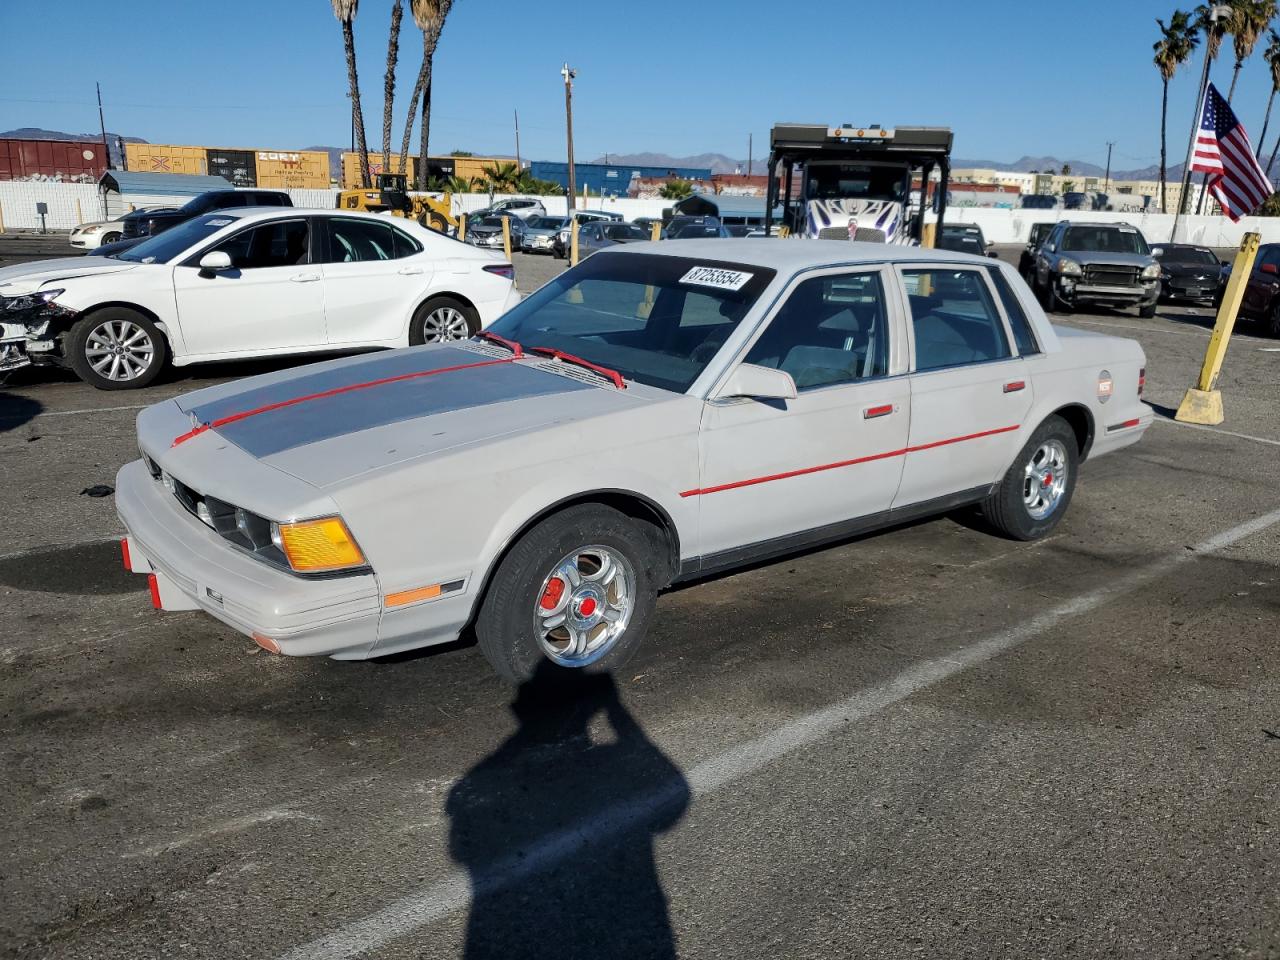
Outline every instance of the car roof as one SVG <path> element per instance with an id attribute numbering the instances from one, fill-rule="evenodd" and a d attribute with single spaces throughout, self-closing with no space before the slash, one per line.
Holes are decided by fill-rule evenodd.
<path id="1" fill-rule="evenodd" d="M 707 238 L 627 244 L 622 252 L 626 254 L 652 254 L 748 264 L 787 272 L 851 264 L 871 264 L 902 261 L 935 262 L 967 262 L 990 266 L 994 261 L 988 258 L 951 251 L 881 243 L 772 237 L 768 238 Z"/>
<path id="2" fill-rule="evenodd" d="M 217 217 L 248 221 L 280 217 L 315 216 L 338 217 L 364 219 L 380 222 L 396 219 L 382 214 L 332 208 L 314 208 L 267 205 L 231 208 L 223 210 L 211 210 L 196 217 Z M 401 226 L 414 221 L 404 220 Z"/>

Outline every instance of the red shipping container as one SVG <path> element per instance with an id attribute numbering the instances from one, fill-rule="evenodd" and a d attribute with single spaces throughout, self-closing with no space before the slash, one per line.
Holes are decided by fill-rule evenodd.
<path id="1" fill-rule="evenodd" d="M 103 143 L 91 141 L 31 140 L 25 139 L 0 139 L 0 180 L 52 180 L 64 182 L 96 183 L 106 170 L 106 152 Z"/>

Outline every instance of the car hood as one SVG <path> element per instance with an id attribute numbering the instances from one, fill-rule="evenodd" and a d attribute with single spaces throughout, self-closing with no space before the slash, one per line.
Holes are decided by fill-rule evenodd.
<path id="1" fill-rule="evenodd" d="M 1169 275 L 1179 277 L 1200 277 L 1217 280 L 1222 270 L 1218 263 L 1211 263 L 1161 262 L 1162 269 Z"/>
<path id="2" fill-rule="evenodd" d="M 1144 254 L 1094 251 L 1064 251 L 1059 251 L 1061 256 L 1078 262 L 1082 264 L 1103 264 L 1129 266 L 1140 268 L 1148 266 L 1155 261 L 1153 257 Z"/>
<path id="3" fill-rule="evenodd" d="M 84 276 L 117 273 L 136 268 L 139 264 L 104 258 L 70 257 L 30 262 L 0 268 L 0 296 L 13 296 L 34 292 L 49 282 L 65 280 Z"/>
<path id="4" fill-rule="evenodd" d="M 546 358 L 514 360 L 504 348 L 469 345 L 431 345 L 342 360 L 199 391 L 175 401 L 191 430 L 173 439 L 173 446 L 230 442 L 252 456 L 319 488 L 330 488 L 361 475 L 511 436 L 524 436 L 543 428 L 619 411 L 655 400 L 655 390 L 633 385 L 624 390 L 580 375 L 580 370 Z"/>

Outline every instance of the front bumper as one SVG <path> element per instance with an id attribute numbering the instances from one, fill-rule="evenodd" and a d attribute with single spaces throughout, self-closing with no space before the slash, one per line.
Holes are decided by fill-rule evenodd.
<path id="1" fill-rule="evenodd" d="M 155 577 L 152 590 L 153 603 L 165 610 L 201 610 L 261 643 L 265 638 L 286 655 L 324 655 L 353 660 L 370 656 L 378 640 L 381 606 L 378 585 L 373 574 L 324 579 L 305 579 L 282 572 L 232 547 L 181 506 L 138 460 L 123 466 L 117 475 L 117 514 L 127 530 L 126 549 L 131 571 Z"/>
<path id="2" fill-rule="evenodd" d="M 1067 304 L 1073 305 L 1087 303 L 1112 306 L 1148 306 L 1158 302 L 1161 290 L 1160 283 L 1155 280 L 1144 282 L 1135 286 L 1127 286 L 1082 283 L 1077 278 L 1060 276 L 1055 279 L 1055 286 L 1058 297 Z"/>
<path id="3" fill-rule="evenodd" d="M 28 339 L 25 325 L 0 323 L 0 375 L 6 374 L 30 365 L 31 359 L 27 352 L 26 347 Z"/>
<path id="4" fill-rule="evenodd" d="M 1189 280 L 1169 279 L 1163 279 L 1161 286 L 1161 294 L 1164 298 L 1172 300 L 1191 300 L 1195 301 L 1214 300 L 1221 294 L 1221 288 L 1217 281 L 1209 281 L 1201 283 Z"/>

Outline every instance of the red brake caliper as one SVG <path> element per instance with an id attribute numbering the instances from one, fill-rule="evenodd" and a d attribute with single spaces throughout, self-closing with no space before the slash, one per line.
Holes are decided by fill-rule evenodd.
<path id="1" fill-rule="evenodd" d="M 565 587 L 564 581 L 557 577 L 551 579 L 544 590 L 539 602 L 541 608 L 545 610 L 553 610 L 559 603 L 563 595 Z"/>

